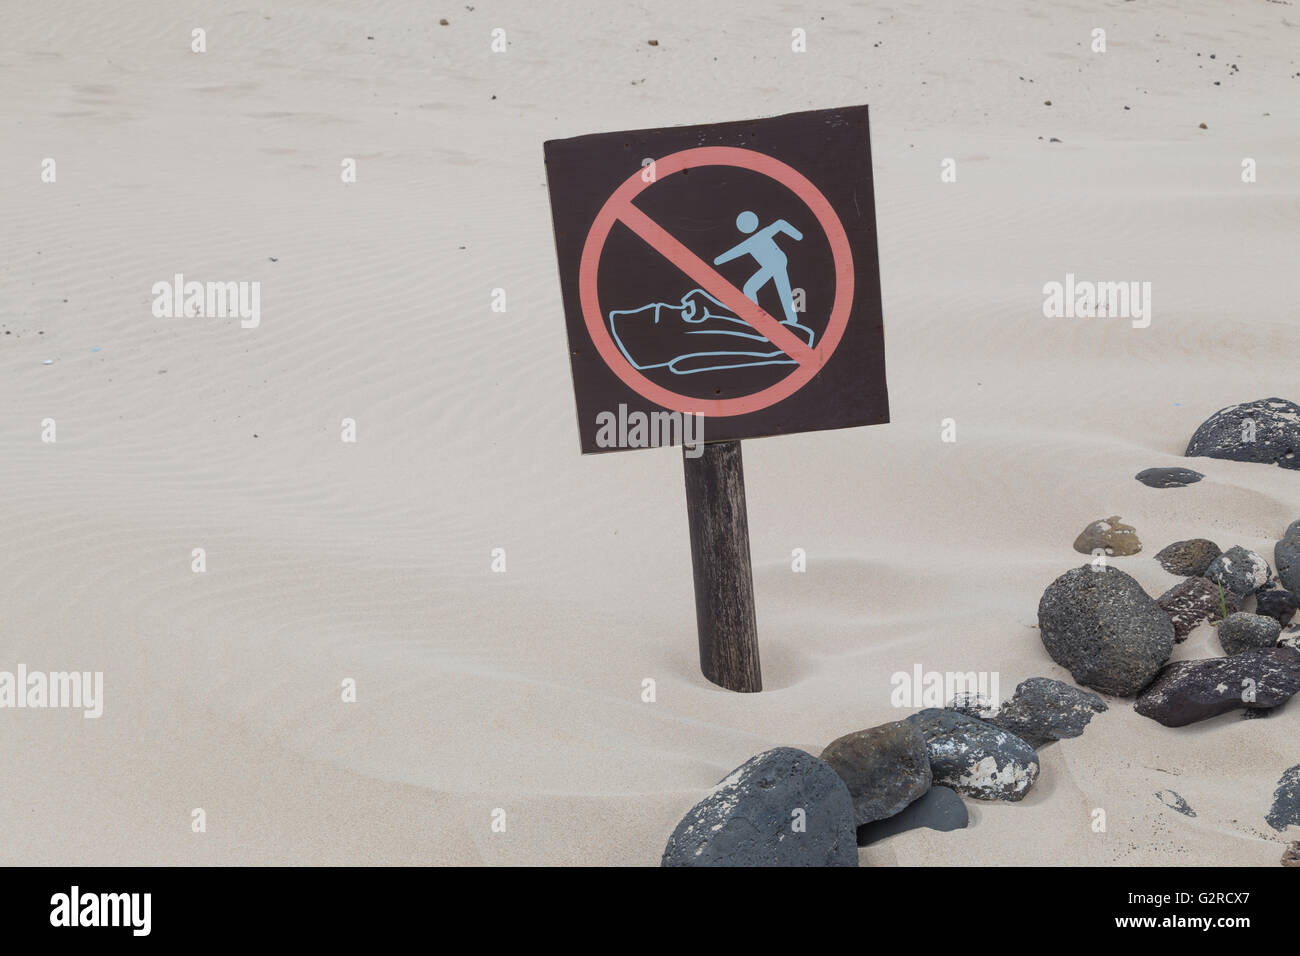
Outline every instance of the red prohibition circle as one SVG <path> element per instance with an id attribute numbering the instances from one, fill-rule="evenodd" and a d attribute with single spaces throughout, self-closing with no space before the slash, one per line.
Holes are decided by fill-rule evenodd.
<path id="1" fill-rule="evenodd" d="M 734 416 L 759 411 L 787 398 L 813 378 L 828 361 L 844 334 L 853 299 L 854 277 L 851 249 L 844 228 L 827 199 L 808 179 L 789 165 L 757 151 L 732 147 L 700 147 L 679 151 L 654 161 L 655 180 L 648 182 L 636 171 L 614 191 L 594 219 L 583 248 L 579 278 L 580 301 L 589 335 L 605 363 L 630 389 L 662 407 L 684 413 L 700 413 L 712 417 Z M 826 328 L 813 354 L 778 383 L 748 395 L 722 399 L 697 398 L 676 393 L 651 381 L 627 361 L 608 332 L 598 299 L 597 278 L 600 258 L 613 225 L 629 207 L 638 213 L 631 201 L 651 184 L 683 170 L 711 165 L 743 168 L 760 173 L 786 186 L 808 206 L 826 235 L 831 248 L 836 277 L 835 296 Z"/>

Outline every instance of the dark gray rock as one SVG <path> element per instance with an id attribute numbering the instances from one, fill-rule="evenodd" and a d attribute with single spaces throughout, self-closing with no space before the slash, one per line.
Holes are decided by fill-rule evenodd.
<path id="1" fill-rule="evenodd" d="M 1284 630 L 1278 641 L 1278 646 L 1290 647 L 1300 652 L 1300 624 L 1293 624 Z"/>
<path id="2" fill-rule="evenodd" d="M 1300 826 L 1300 765 L 1295 765 L 1284 772 L 1275 791 L 1272 806 L 1265 819 L 1274 830 L 1281 831 L 1292 825 Z"/>
<path id="3" fill-rule="evenodd" d="M 985 721 L 1012 733 L 1036 748 L 1048 742 L 1080 736 L 1094 715 L 1109 709 L 1100 696 L 1054 679 L 1043 677 L 1033 677 L 1020 682 L 1012 698 L 999 707 L 989 707 L 984 701 L 955 698 L 950 709 Z"/>
<path id="4" fill-rule="evenodd" d="M 1281 632 L 1281 624 L 1271 617 L 1243 612 L 1238 612 L 1231 615 L 1219 625 L 1218 632 L 1219 642 L 1226 655 L 1235 655 L 1250 649 L 1266 648 L 1276 646 Z"/>
<path id="5" fill-rule="evenodd" d="M 1180 576 L 1203 576 L 1210 565 L 1222 552 L 1215 543 L 1206 539 L 1197 538 L 1176 542 L 1167 546 L 1156 555 L 1156 559 L 1167 572 Z"/>
<path id="6" fill-rule="evenodd" d="M 895 815 L 858 827 L 857 834 L 858 847 L 865 847 L 889 836 L 915 829 L 926 828 L 945 832 L 963 828 L 968 825 L 969 815 L 964 803 L 955 791 L 946 786 L 933 786 L 922 796 Z"/>
<path id="7" fill-rule="evenodd" d="M 1186 450 L 1186 457 L 1207 457 L 1246 462 L 1275 463 L 1287 469 L 1300 468 L 1300 406 L 1280 398 L 1270 398 L 1228 407 L 1215 413 L 1196 430 Z"/>
<path id="8" fill-rule="evenodd" d="M 827 764 L 796 748 L 781 747 L 759 754 L 732 772 L 686 814 L 669 839 L 661 862 L 665 866 L 858 866 L 852 798 L 845 783 Z M 798 809 L 803 811 L 803 829 L 800 828 Z"/>
<path id="9" fill-rule="evenodd" d="M 1284 589 L 1300 595 L 1300 519 L 1289 525 L 1282 537 L 1275 546 L 1274 556 L 1279 578 Z"/>
<path id="10" fill-rule="evenodd" d="M 1280 861 L 1282 866 L 1291 867 L 1300 867 L 1300 841 L 1289 843 L 1286 848 Z"/>
<path id="11" fill-rule="evenodd" d="M 1203 474 L 1189 469 L 1177 467 L 1158 467 L 1146 469 L 1140 472 L 1135 476 L 1138 481 L 1150 487 L 1157 488 L 1179 488 L 1198 482 L 1204 478 Z"/>
<path id="12" fill-rule="evenodd" d="M 927 754 L 927 741 L 916 727 L 904 721 L 898 721 L 842 736 L 831 742 L 820 757 L 846 782 L 853 800 L 855 823 L 859 826 L 897 814 L 929 789 L 932 777 Z"/>
<path id="13" fill-rule="evenodd" d="M 1171 654 L 1174 641 L 1174 627 L 1169 617 L 1130 575 L 1111 567 L 1099 568 L 1089 565 L 1066 572 L 1045 589 L 1038 608 L 1040 638 L 1052 659 L 1069 670 L 1075 682 L 1114 696 L 1133 696 L 1146 686 Z"/>
<path id="14" fill-rule="evenodd" d="M 1273 618 L 1280 625 L 1284 626 L 1290 623 L 1300 608 L 1300 597 L 1290 591 L 1278 589 L 1260 591 L 1256 593 L 1256 613 Z"/>
<path id="15" fill-rule="evenodd" d="M 1185 816 L 1195 818 L 1198 814 L 1179 793 L 1169 789 L 1160 791 L 1155 794 L 1156 798 L 1166 806 Z"/>
<path id="16" fill-rule="evenodd" d="M 1171 663 L 1165 666 L 1151 686 L 1137 699 L 1134 710 L 1169 727 L 1183 726 L 1240 708 L 1273 708 L 1285 703 L 1300 687 L 1300 653 L 1285 646 L 1244 651 L 1234 656 Z"/>
<path id="17" fill-rule="evenodd" d="M 1234 546 L 1214 560 L 1205 573 L 1205 577 L 1211 581 L 1240 596 L 1244 597 L 1267 585 L 1272 578 L 1272 573 L 1265 559 L 1257 553 L 1239 546 Z"/>
<path id="18" fill-rule="evenodd" d="M 1221 619 L 1225 605 L 1229 614 L 1240 608 L 1241 598 L 1203 577 L 1189 577 L 1160 596 L 1156 603 L 1166 612 L 1174 626 L 1175 642 L 1180 643 L 1200 624 Z"/>
<path id="19" fill-rule="evenodd" d="M 1039 772 L 1039 763 L 1033 747 L 1018 737 L 996 726 L 951 710 L 930 708 L 906 718 L 925 736 L 934 783 L 951 787 L 959 792 L 978 799 L 1020 801 L 1036 780 Z"/>

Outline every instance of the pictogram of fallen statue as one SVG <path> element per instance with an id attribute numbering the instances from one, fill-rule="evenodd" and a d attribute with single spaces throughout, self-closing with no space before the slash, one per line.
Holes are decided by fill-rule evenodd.
<path id="1" fill-rule="evenodd" d="M 679 375 L 730 368 L 797 363 L 749 324 L 704 290 L 696 288 L 684 294 L 678 303 L 655 302 L 634 309 L 610 311 L 609 317 L 612 336 L 621 353 L 639 371 L 657 368 L 666 368 Z M 798 322 L 780 323 L 813 347 L 814 331 Z"/>

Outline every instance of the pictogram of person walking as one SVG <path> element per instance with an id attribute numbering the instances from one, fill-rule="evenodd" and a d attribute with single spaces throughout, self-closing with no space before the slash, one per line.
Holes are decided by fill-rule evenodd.
<path id="1" fill-rule="evenodd" d="M 719 265 L 743 255 L 749 255 L 757 262 L 759 269 L 744 285 L 742 291 L 745 297 L 756 304 L 759 290 L 770 280 L 775 283 L 785 315 L 785 324 L 798 325 L 793 305 L 793 297 L 787 270 L 788 259 L 774 239 L 777 234 L 787 234 L 797 241 L 803 238 L 800 232 L 782 218 L 755 233 L 760 220 L 754 212 L 746 210 L 737 215 L 736 226 L 741 232 L 753 235 L 715 258 L 712 264 Z"/>

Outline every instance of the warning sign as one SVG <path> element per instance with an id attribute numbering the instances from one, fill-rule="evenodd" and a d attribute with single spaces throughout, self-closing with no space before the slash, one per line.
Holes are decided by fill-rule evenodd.
<path id="1" fill-rule="evenodd" d="M 793 114 L 749 122 L 600 134 L 545 143 L 545 154 L 583 453 L 695 441 L 717 441 L 887 422 L 888 416 L 867 107 Z"/>

